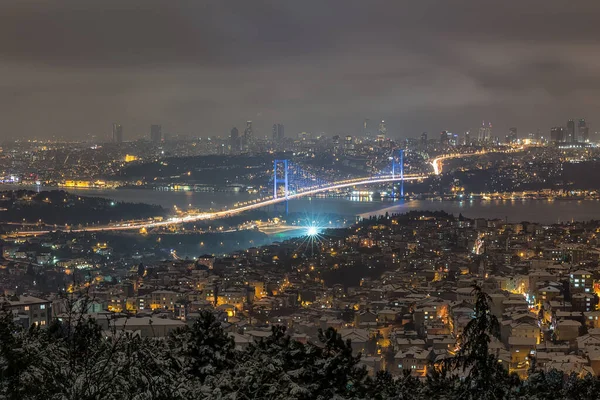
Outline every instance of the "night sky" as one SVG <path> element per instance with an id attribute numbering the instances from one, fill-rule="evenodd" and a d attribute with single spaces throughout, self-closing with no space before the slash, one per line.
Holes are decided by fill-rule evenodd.
<path id="1" fill-rule="evenodd" d="M 417 136 L 424 130 L 433 135 L 444 129 L 456 132 L 477 128 L 482 120 L 492 121 L 495 135 L 503 137 L 510 126 L 518 126 L 520 136 L 540 128 L 545 134 L 552 125 L 565 124 L 568 118 L 587 117 L 593 130 L 600 130 L 600 0 L 550 0 L 500 1 L 471 0 L 351 1 L 304 1 L 155 1 L 151 0 L 55 1 L 3 0 L 0 5 L 1 139 L 26 137 L 83 139 L 89 135 L 109 138 L 112 121 L 123 124 L 126 139 L 148 134 L 150 123 L 162 123 L 164 132 L 225 137 L 233 125 L 243 129 L 246 119 L 253 120 L 259 135 L 269 135 L 273 122 L 284 123 L 288 137 L 302 131 L 353 134 L 360 133 L 363 119 L 386 120 L 391 137 Z"/>

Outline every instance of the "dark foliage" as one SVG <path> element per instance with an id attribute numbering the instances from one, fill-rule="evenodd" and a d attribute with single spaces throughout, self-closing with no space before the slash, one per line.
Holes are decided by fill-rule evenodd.
<path id="1" fill-rule="evenodd" d="M 233 341 L 211 312 L 202 312 L 198 321 L 190 327 L 178 331 L 166 339 L 136 337 L 113 329 L 102 332 L 94 320 L 71 309 L 64 321 L 56 321 L 46 329 L 37 328 L 23 329 L 18 326 L 9 312 L 0 314 L 0 399 L 300 399 L 368 399 L 389 400 L 474 399 L 596 399 L 600 390 L 600 378 L 568 376 L 558 371 L 540 371 L 533 362 L 528 381 L 509 375 L 499 362 L 487 353 L 489 342 L 497 335 L 498 321 L 489 313 L 488 296 L 475 286 L 475 316 L 463 332 L 458 353 L 439 368 L 430 367 L 427 379 L 421 380 L 408 373 L 396 378 L 385 372 L 379 372 L 370 378 L 360 362 L 360 355 L 353 355 L 351 345 L 333 329 L 320 331 L 318 343 L 301 343 L 290 338 L 284 327 L 274 327 L 270 336 L 249 345 L 244 349 L 235 349 Z"/>
<path id="2" fill-rule="evenodd" d="M 113 221 L 144 219 L 159 216 L 166 216 L 167 212 L 162 207 L 153 205 L 116 202 L 109 199 L 74 195 L 61 190 L 37 192 L 23 190 L 2 192 L 0 199 L 0 208 L 7 209 L 0 213 L 3 222 L 18 222 L 37 223 L 42 222 L 49 225 L 80 224 L 105 224 Z"/>

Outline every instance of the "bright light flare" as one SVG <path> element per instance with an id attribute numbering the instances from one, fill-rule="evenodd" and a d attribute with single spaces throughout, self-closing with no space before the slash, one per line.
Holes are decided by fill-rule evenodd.
<path id="1" fill-rule="evenodd" d="M 317 236 L 319 233 L 318 228 L 313 226 L 307 228 L 307 235 L 310 236 Z"/>

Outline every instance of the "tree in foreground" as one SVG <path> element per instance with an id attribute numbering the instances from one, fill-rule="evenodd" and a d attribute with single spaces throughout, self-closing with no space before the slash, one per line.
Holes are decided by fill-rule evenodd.
<path id="1" fill-rule="evenodd" d="M 252 344 L 244 351 L 240 353 L 236 366 L 210 381 L 212 385 L 210 396 L 240 399 L 321 399 L 344 398 L 366 398 L 367 371 L 358 365 L 360 357 L 352 355 L 352 349 L 349 342 L 343 340 L 334 329 L 319 332 L 320 344 L 304 344 L 291 339 L 283 327 L 274 327 L 271 336 Z"/>
<path id="2" fill-rule="evenodd" d="M 523 382 L 508 373 L 493 355 L 488 354 L 489 344 L 498 334 L 498 320 L 489 312 L 489 297 L 476 286 L 474 317 L 465 328 L 461 340 L 461 346 L 455 357 L 448 360 L 441 369 L 431 369 L 424 382 L 408 374 L 395 378 L 386 372 L 380 372 L 369 379 L 366 369 L 360 366 L 360 356 L 353 355 L 351 344 L 333 329 L 320 331 L 318 343 L 301 343 L 290 338 L 283 327 L 274 327 L 270 336 L 249 345 L 245 350 L 235 350 L 233 341 L 211 312 L 203 312 L 192 327 L 178 331 L 169 338 L 142 338 L 123 331 L 102 331 L 96 323 L 86 315 L 77 315 L 62 322 L 56 322 L 47 329 L 18 327 L 9 312 L 0 313 L 0 400 L 97 399 L 170 399 L 294 399 L 298 400 L 321 399 L 430 400 L 469 399 L 596 399 L 600 390 L 600 380 L 593 376 L 566 375 L 557 371 L 541 371 L 532 366 L 529 379 Z"/>
<path id="3" fill-rule="evenodd" d="M 451 387 L 454 391 L 453 395 L 465 399 L 502 399 L 510 393 L 514 385 L 519 383 L 518 378 L 509 376 L 508 372 L 494 355 L 489 353 L 489 345 L 493 338 L 500 339 L 500 328 L 498 320 L 491 312 L 490 307 L 491 298 L 478 286 L 474 284 L 472 293 L 475 297 L 474 316 L 465 327 L 461 336 L 460 348 L 455 356 L 446 360 L 445 366 L 449 371 L 464 376 L 462 380 L 454 380 Z"/>

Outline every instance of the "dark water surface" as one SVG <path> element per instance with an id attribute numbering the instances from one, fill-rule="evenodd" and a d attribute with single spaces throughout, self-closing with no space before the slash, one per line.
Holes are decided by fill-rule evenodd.
<path id="1" fill-rule="evenodd" d="M 317 198 L 313 197 L 289 201 L 289 211 L 316 215 L 326 213 L 364 216 L 390 213 L 401 213 L 413 210 L 434 211 L 442 210 L 457 215 L 461 213 L 467 217 L 473 218 L 478 217 L 507 219 L 511 222 L 529 221 L 543 223 L 550 223 L 580 220 L 600 219 L 600 201 L 596 200 L 506 200 L 441 201 L 435 200 L 388 201 L 342 198 Z M 159 205 L 171 210 L 175 206 L 182 209 L 191 207 L 205 209 L 220 209 L 224 207 L 232 207 L 235 203 L 257 198 L 247 193 L 163 191 L 144 189 L 69 189 L 70 192 L 88 196 L 107 197 L 117 201 L 146 203 Z M 25 187 L 0 186 L 0 190 L 25 189 Z M 52 190 L 52 188 L 43 188 L 40 190 Z"/>

